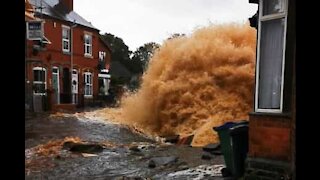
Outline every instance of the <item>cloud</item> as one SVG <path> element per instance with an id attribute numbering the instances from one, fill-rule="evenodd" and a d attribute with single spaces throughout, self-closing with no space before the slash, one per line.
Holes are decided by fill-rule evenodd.
<path id="1" fill-rule="evenodd" d="M 130 50 L 134 50 L 145 43 L 153 41 L 159 43 L 174 33 L 181 33 L 190 34 L 197 26 L 205 26 L 211 23 L 236 22 L 244 22 L 256 12 L 258 6 L 251 4 L 246 0 L 165 0 L 89 0 L 74 0 L 74 10 L 89 21 L 103 33 L 108 32 L 122 38 L 127 45 L 129 46 Z"/>

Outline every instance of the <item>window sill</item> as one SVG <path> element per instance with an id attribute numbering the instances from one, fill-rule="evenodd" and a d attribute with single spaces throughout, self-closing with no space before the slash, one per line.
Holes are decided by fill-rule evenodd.
<path id="1" fill-rule="evenodd" d="M 34 95 L 41 96 L 45 96 L 47 94 L 45 93 L 33 93 Z"/>
<path id="2" fill-rule="evenodd" d="M 64 51 L 63 49 L 62 53 L 66 55 L 71 55 L 71 53 L 67 51 Z"/>
<path id="3" fill-rule="evenodd" d="M 89 54 L 84 54 L 84 57 L 93 59 L 93 56 Z"/>
<path id="4" fill-rule="evenodd" d="M 93 96 L 91 95 L 84 95 L 84 98 L 93 98 Z"/>
<path id="5" fill-rule="evenodd" d="M 291 118 L 292 116 L 292 114 L 290 113 L 275 113 L 259 112 L 250 112 L 249 115 L 256 116 L 263 116 L 276 117 Z"/>

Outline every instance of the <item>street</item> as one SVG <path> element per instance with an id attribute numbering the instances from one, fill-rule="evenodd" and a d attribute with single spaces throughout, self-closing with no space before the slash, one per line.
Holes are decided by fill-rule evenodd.
<path id="1" fill-rule="evenodd" d="M 223 156 L 219 155 L 212 155 L 202 150 L 202 148 L 196 148 L 185 145 L 175 145 L 161 142 L 159 139 L 148 137 L 135 131 L 131 128 L 119 124 L 115 124 L 98 118 L 97 119 L 85 117 L 85 111 L 80 113 L 70 114 L 61 113 L 57 114 L 39 114 L 35 116 L 27 117 L 25 123 L 25 157 L 26 167 L 25 171 L 26 179 L 222 179 L 221 175 L 218 171 L 224 164 Z M 74 139 L 78 142 L 94 143 L 103 145 L 103 150 L 100 152 L 89 153 L 73 152 L 67 149 L 61 147 L 63 142 Z M 202 158 L 205 153 L 210 158 Z"/>

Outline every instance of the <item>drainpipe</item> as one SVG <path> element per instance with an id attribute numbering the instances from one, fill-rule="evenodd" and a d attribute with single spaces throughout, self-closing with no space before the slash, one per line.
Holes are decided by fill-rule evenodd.
<path id="1" fill-rule="evenodd" d="M 71 46 L 71 64 L 70 62 L 71 66 L 70 64 L 71 70 L 70 69 L 71 73 L 71 77 L 70 75 L 71 83 L 71 103 L 74 104 L 73 99 L 73 88 L 72 90 L 73 85 L 72 81 L 73 77 L 72 79 L 73 73 L 73 27 L 74 29 L 77 25 L 75 20 L 74 20 L 72 25 L 71 26 L 71 44 L 70 42 Z"/>

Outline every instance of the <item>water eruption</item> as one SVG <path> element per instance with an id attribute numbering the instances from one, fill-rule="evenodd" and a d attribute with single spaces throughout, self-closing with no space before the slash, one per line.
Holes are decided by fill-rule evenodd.
<path id="1" fill-rule="evenodd" d="M 256 30 L 252 28 L 247 24 L 231 24 L 213 25 L 195 30 L 191 35 L 175 38 L 165 41 L 149 62 L 149 66 L 142 78 L 142 84 L 137 93 L 123 98 L 121 110 L 122 109 L 120 121 L 138 128 L 149 134 L 161 136 L 177 134 L 185 136 L 194 134 L 192 146 L 203 146 L 210 143 L 214 143 L 218 141 L 217 135 L 212 129 L 212 127 L 218 126 L 227 121 L 237 121 L 247 119 L 253 105 L 254 73 L 255 62 Z"/>

